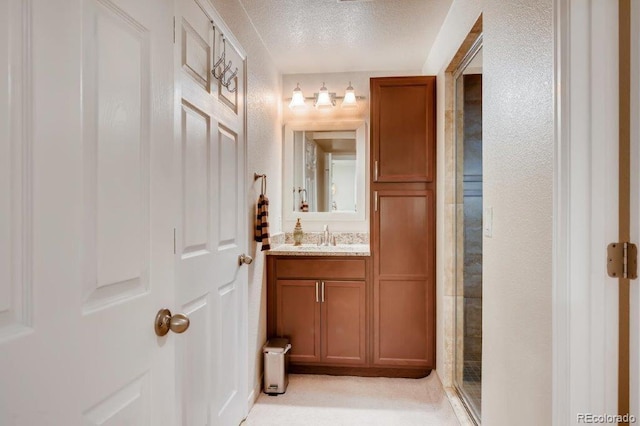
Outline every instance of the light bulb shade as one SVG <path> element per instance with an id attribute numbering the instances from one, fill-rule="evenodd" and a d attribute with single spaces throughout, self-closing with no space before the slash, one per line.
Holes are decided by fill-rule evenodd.
<path id="1" fill-rule="evenodd" d="M 321 109 L 332 108 L 334 105 L 328 90 L 323 83 L 322 87 L 321 87 L 317 96 L 315 106 L 317 109 Z"/>
<path id="2" fill-rule="evenodd" d="M 347 89 L 346 89 L 343 101 L 341 105 L 342 108 L 352 108 L 357 107 L 357 100 L 354 89 L 352 88 L 351 83 Z"/>
<path id="3" fill-rule="evenodd" d="M 289 108 L 293 109 L 297 109 L 302 108 L 305 106 L 305 99 L 303 94 L 298 85 L 293 91 L 292 97 L 291 101 L 289 105 Z"/>

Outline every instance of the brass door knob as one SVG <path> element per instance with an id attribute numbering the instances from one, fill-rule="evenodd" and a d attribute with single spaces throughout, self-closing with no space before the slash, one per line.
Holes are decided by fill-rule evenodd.
<path id="1" fill-rule="evenodd" d="M 172 315 L 169 309 L 162 309 L 158 311 L 155 322 L 155 332 L 157 336 L 165 336 L 170 330 L 177 334 L 182 333 L 188 329 L 190 324 L 189 318 L 183 314 L 178 314 Z"/>
<path id="2" fill-rule="evenodd" d="M 251 264 L 253 260 L 252 257 L 243 253 L 243 254 L 240 255 L 238 261 L 239 265 L 241 266 L 244 264 Z"/>

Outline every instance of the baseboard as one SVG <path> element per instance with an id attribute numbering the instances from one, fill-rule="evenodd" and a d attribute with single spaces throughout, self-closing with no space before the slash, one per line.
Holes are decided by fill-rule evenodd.
<path id="1" fill-rule="evenodd" d="M 263 377 L 263 375 L 261 375 L 259 381 L 255 384 L 254 389 L 252 389 L 248 397 L 247 404 L 248 409 L 247 410 L 247 414 L 251 409 L 255 403 L 255 402 L 258 398 L 261 392 Z"/>

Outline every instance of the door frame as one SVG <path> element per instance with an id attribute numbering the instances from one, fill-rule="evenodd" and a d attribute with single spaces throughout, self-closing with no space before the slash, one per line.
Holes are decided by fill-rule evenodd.
<path id="1" fill-rule="evenodd" d="M 631 192 L 631 241 L 638 243 L 640 239 L 640 198 L 639 194 L 640 186 L 637 182 L 640 182 L 640 78 L 636 77 L 640 74 L 640 40 L 633 34 L 640 34 L 640 2 L 631 1 L 631 34 L 630 38 L 631 44 L 631 95 L 630 110 L 631 124 L 630 128 L 631 150 L 631 164 L 630 179 L 632 183 Z M 630 321 L 630 412 L 638 418 L 640 413 L 640 325 L 637 321 Z M 640 314 L 640 283 L 631 281 L 630 292 L 630 318 L 638 318 Z"/>
<path id="2" fill-rule="evenodd" d="M 606 275 L 606 245 L 618 240 L 618 130 L 619 126 L 618 71 L 618 2 L 554 0 L 554 37 L 555 57 L 554 82 L 555 110 L 553 242 L 552 402 L 553 425 L 577 424 L 577 412 L 616 414 L 618 409 L 618 282 Z"/>

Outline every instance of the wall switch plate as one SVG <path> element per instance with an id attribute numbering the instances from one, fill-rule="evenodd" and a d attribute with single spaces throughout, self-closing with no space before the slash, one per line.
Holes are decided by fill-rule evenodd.
<path id="1" fill-rule="evenodd" d="M 484 207 L 483 228 L 484 236 L 490 238 L 492 238 L 493 221 L 493 208 L 491 207 L 486 207 L 485 209 Z"/>

